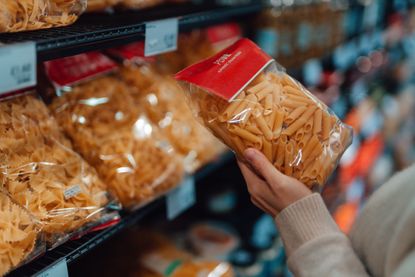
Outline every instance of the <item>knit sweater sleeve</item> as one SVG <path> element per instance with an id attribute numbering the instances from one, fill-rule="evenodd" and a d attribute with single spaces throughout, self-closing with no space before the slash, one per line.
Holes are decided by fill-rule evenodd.
<path id="1" fill-rule="evenodd" d="M 276 218 L 276 223 L 280 232 L 288 257 L 288 265 L 293 274 L 300 277 L 305 276 L 368 276 L 366 270 L 353 249 L 349 238 L 339 230 L 328 211 L 320 195 L 318 194 L 313 194 L 294 203 L 282 211 Z"/>

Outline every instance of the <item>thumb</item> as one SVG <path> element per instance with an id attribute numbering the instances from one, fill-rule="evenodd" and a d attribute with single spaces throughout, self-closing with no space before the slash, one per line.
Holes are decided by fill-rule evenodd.
<path id="1" fill-rule="evenodd" d="M 255 171 L 258 174 L 270 184 L 277 183 L 283 179 L 284 175 L 280 172 L 273 166 L 271 162 L 269 162 L 265 155 L 256 149 L 252 148 L 249 148 L 244 151 L 244 156 L 247 161 L 252 167 Z"/>

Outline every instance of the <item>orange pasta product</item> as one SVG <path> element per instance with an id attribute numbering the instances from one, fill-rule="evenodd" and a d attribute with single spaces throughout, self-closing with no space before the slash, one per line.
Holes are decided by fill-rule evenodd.
<path id="1" fill-rule="evenodd" d="M 85 10 L 87 0 L 13 0 L 0 0 L 0 33 L 5 32 L 14 32 L 41 29 L 68 25 L 76 21 L 80 14 Z"/>
<path id="2" fill-rule="evenodd" d="M 52 247 L 63 242 L 76 232 L 85 231 L 84 229 L 99 223 L 110 215 L 107 207 L 113 203 L 105 185 L 98 177 L 95 170 L 73 151 L 71 143 L 60 133 L 57 123 L 49 114 L 46 105 L 31 93 L 9 99 L 0 102 L 0 185 L 10 194 L 14 201 L 23 206 L 39 220 L 49 246 Z"/>
<path id="3" fill-rule="evenodd" d="M 121 78 L 128 84 L 130 88 L 131 96 L 137 105 L 142 106 L 151 121 L 158 126 L 163 135 L 167 138 L 174 148 L 183 158 L 186 171 L 191 173 L 211 161 L 224 151 L 224 145 L 205 129 L 193 116 L 191 111 L 186 103 L 185 96 L 181 89 L 171 77 L 158 74 L 148 65 L 129 65 L 122 68 L 120 74 Z"/>
<path id="4" fill-rule="evenodd" d="M 288 75 L 278 64 L 263 52 L 253 43 L 246 39 L 241 39 L 233 45 L 214 56 L 189 67 L 176 74 L 176 79 L 180 81 L 186 91 L 195 114 L 216 136 L 224 141 L 243 160 L 242 150 L 251 147 L 261 150 L 277 169 L 304 182 L 310 188 L 323 186 L 335 167 L 342 154 L 351 143 L 352 133 L 351 128 L 341 122 L 332 111 L 309 92 L 299 83 Z M 226 139 L 231 136 L 238 138 L 237 147 Z M 310 166 L 319 167 L 318 174 L 309 174 Z M 216 132 L 220 128 L 222 132 Z"/>
<path id="5" fill-rule="evenodd" d="M 130 90 L 124 82 L 112 76 L 104 76 L 73 87 L 71 92 L 65 93 L 60 97 L 55 97 L 50 105 L 50 109 L 62 128 L 72 141 L 76 150 L 95 168 L 100 176 L 106 183 L 110 191 L 116 195 L 126 209 L 136 209 L 171 189 L 180 183 L 183 173 L 183 167 L 179 158 L 175 153 L 169 143 L 160 133 L 157 127 L 152 124 L 141 108 L 134 102 Z"/>
<path id="6" fill-rule="evenodd" d="M 27 210 L 14 202 L 12 200 L 5 192 L 0 191 L 0 243 L 1 247 L 0 256 L 0 276 L 2 276 L 12 269 L 16 268 L 30 258 L 40 254 L 44 251 L 44 245 L 41 244 L 39 239 L 40 225 Z"/>

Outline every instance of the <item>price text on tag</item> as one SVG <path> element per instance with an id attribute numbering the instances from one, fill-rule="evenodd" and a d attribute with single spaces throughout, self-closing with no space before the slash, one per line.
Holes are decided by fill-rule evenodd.
<path id="1" fill-rule="evenodd" d="M 180 214 L 190 207 L 196 203 L 195 186 L 195 181 L 193 175 L 185 178 L 181 185 L 168 194 L 166 199 L 167 203 L 167 217 L 170 221 L 175 218 Z"/>
<path id="2" fill-rule="evenodd" d="M 67 277 L 69 276 L 68 272 L 67 263 L 65 258 L 63 258 L 51 266 L 47 269 L 38 274 L 34 275 L 37 277 Z"/>
<path id="3" fill-rule="evenodd" d="M 146 23 L 145 38 L 145 56 L 151 56 L 177 50 L 178 28 L 178 18 L 171 18 L 169 19 L 148 22 Z"/>
<path id="4" fill-rule="evenodd" d="M 25 88 L 35 86 L 36 84 L 36 47 L 34 42 L 27 42 L 25 43 L 21 43 L 9 45 L 0 45 L 0 74 L 1 78 L 0 87 L 0 95 Z"/>

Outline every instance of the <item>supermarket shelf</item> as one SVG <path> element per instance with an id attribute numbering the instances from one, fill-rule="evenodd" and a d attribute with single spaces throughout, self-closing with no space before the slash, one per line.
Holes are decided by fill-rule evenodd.
<path id="1" fill-rule="evenodd" d="M 124 44 L 143 39 L 145 31 L 145 22 L 150 21 L 175 17 L 179 17 L 179 25 L 180 31 L 184 31 L 213 24 L 240 18 L 260 11 L 263 7 L 260 1 L 253 1 L 249 4 L 233 6 L 223 6 L 212 4 L 195 4 L 169 5 L 141 11 L 120 11 L 112 14 L 104 13 L 85 14 L 73 25 L 65 27 L 9 34 L 0 34 L 0 43 L 11 44 L 26 41 L 32 41 L 36 42 L 38 58 L 39 61 L 44 61 L 94 50 L 99 50 Z"/>
<path id="2" fill-rule="evenodd" d="M 149 214 L 159 208 L 162 207 L 165 201 L 165 197 L 161 197 L 133 213 L 127 213 L 121 214 L 121 220 L 118 224 L 101 231 L 90 233 L 77 240 L 69 241 L 53 250 L 49 251 L 45 255 L 22 267 L 10 273 L 7 277 L 18 276 L 32 276 L 51 267 L 63 259 L 66 259 L 66 263 L 69 265 L 86 253 L 127 227 L 135 225 L 142 219 Z M 196 183 L 214 172 L 224 165 L 232 160 L 234 156 L 232 152 L 227 152 L 219 158 L 198 171 L 195 175 Z"/>

